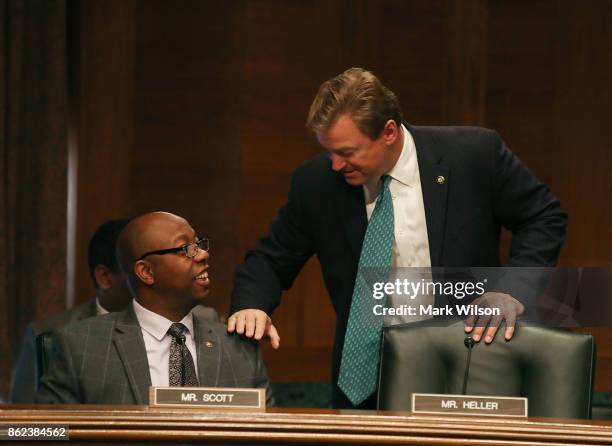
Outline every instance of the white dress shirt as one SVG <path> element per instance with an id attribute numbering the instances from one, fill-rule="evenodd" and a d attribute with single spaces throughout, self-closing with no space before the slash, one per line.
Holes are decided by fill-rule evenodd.
<path id="1" fill-rule="evenodd" d="M 431 264 L 426 219 L 415 143 L 409 131 L 402 124 L 401 129 L 403 133 L 404 140 L 401 153 L 395 165 L 387 174 L 392 178 L 389 184 L 389 188 L 393 202 L 394 216 L 394 238 L 392 258 L 392 265 L 396 274 L 389 277 L 387 281 L 391 282 L 398 278 L 418 281 L 422 279 L 431 280 Z M 380 178 L 376 178 L 363 186 L 368 221 L 373 211 L 380 191 Z M 406 296 L 390 296 L 387 300 L 387 307 L 393 306 L 397 307 L 402 304 L 417 306 L 421 304 L 426 305 L 434 303 L 434 295 L 421 295 L 412 300 L 406 300 Z M 408 317 L 399 316 L 385 317 L 385 325 L 417 321 L 428 318 L 417 315 Z M 417 267 L 421 269 L 411 269 Z"/>
<path id="2" fill-rule="evenodd" d="M 169 364 L 170 348 L 172 337 L 167 332 L 173 322 L 160 315 L 145 308 L 134 299 L 133 301 L 133 308 L 141 328 L 144 340 L 151 378 L 151 382 L 153 386 L 169 386 Z M 197 362 L 196 347 L 194 338 L 193 317 L 192 312 L 189 312 L 180 322 L 187 327 L 188 331 L 185 335 L 186 339 L 186 345 L 192 356 L 197 375 Z"/>
<path id="3" fill-rule="evenodd" d="M 101 305 L 101 304 L 98 297 L 96 296 L 95 302 L 96 308 L 96 315 L 102 315 L 110 313 Z"/>

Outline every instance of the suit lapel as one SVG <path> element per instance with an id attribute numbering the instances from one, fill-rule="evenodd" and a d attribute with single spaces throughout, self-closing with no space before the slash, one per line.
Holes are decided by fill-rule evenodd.
<path id="1" fill-rule="evenodd" d="M 221 341 L 215 331 L 208 327 L 203 319 L 194 314 L 193 318 L 194 324 L 194 336 L 196 344 L 198 371 L 198 379 L 201 387 L 214 387 L 218 385 L 220 373 L 222 349 L 221 345 Z"/>
<path id="2" fill-rule="evenodd" d="M 359 259 L 366 230 L 368 224 L 363 191 L 362 186 L 351 186 L 338 176 L 337 178 L 339 191 L 337 196 L 338 198 L 337 204 L 341 212 L 343 225 L 350 246 L 356 258 Z"/>
<path id="3" fill-rule="evenodd" d="M 440 266 L 444 234 L 448 191 L 450 176 L 450 169 L 442 164 L 442 155 L 438 153 L 437 147 L 433 138 L 420 129 L 405 124 L 413 137 L 416 148 L 427 227 L 431 262 L 431 266 Z"/>
<path id="4" fill-rule="evenodd" d="M 126 373 L 136 404 L 145 405 L 148 401 L 148 390 L 151 385 L 151 381 L 149 368 L 144 341 L 141 330 L 131 304 L 121 313 L 117 320 L 113 339 Z"/>

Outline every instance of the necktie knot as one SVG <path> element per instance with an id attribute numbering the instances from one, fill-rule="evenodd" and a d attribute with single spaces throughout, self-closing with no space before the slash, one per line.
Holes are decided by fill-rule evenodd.
<path id="1" fill-rule="evenodd" d="M 390 175 L 389 175 L 386 174 L 381 176 L 381 180 L 383 189 L 387 188 L 392 178 Z"/>
<path id="2" fill-rule="evenodd" d="M 180 323 L 173 323 L 168 330 L 168 334 L 170 334 L 179 344 L 183 344 L 185 341 L 185 335 L 188 331 L 187 327 L 184 324 Z"/>

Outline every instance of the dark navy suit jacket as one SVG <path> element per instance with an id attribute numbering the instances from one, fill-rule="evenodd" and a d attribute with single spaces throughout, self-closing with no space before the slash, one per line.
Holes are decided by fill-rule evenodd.
<path id="1" fill-rule="evenodd" d="M 567 217 L 556 198 L 519 160 L 506 146 L 495 131 L 472 127 L 419 127 L 406 124 L 415 141 L 425 211 L 432 267 L 500 266 L 499 242 L 502 225 L 513 233 L 507 266 L 554 266 L 564 239 Z M 270 226 L 269 232 L 246 256 L 245 262 L 237 269 L 232 297 L 232 311 L 248 308 L 259 308 L 270 315 L 279 303 L 282 290 L 290 288 L 296 276 L 311 255 L 318 255 L 324 280 L 337 315 L 337 322 L 332 364 L 333 404 L 337 407 L 351 407 L 336 385 L 338 371 L 361 247 L 367 226 L 367 219 L 362 186 L 349 186 L 341 174 L 332 171 L 329 157 L 324 152 L 299 166 L 293 174 L 288 200 Z M 438 176 L 444 176 L 443 185 L 437 180 Z"/>

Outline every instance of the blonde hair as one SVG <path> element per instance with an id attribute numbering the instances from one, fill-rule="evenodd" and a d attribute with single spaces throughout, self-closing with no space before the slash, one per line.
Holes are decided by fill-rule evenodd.
<path id="1" fill-rule="evenodd" d="M 317 133 L 325 131 L 331 127 L 338 117 L 347 114 L 353 119 L 358 128 L 372 139 L 378 138 L 388 120 L 393 119 L 400 127 L 402 120 L 400 104 L 395 94 L 383 85 L 374 74 L 362 68 L 351 68 L 336 76 L 329 79 L 321 85 L 310 107 L 307 119 L 306 126 L 312 131 Z"/>

